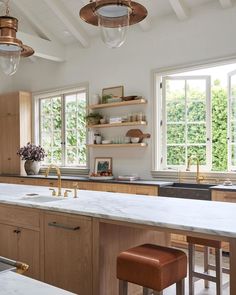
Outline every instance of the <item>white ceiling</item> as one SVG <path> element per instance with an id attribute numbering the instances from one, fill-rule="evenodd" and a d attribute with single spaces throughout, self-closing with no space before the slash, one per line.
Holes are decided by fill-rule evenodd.
<path id="1" fill-rule="evenodd" d="M 30 34 L 55 43 L 55 44 L 65 46 L 72 43 L 77 42 L 83 47 L 88 47 L 92 38 L 98 35 L 98 28 L 88 24 L 82 21 L 79 16 L 80 8 L 89 2 L 89 0 L 10 0 L 10 9 L 11 15 L 17 17 L 19 21 L 19 31 Z M 146 19 L 138 25 L 136 25 L 139 29 L 144 31 L 150 29 L 154 25 L 156 20 L 160 20 L 166 16 L 173 16 L 181 21 L 190 17 L 196 7 L 205 5 L 210 2 L 215 2 L 219 5 L 219 9 L 227 8 L 233 6 L 235 0 L 135 0 L 145 6 L 148 11 L 148 15 Z M 4 7 L 3 3 L 7 0 L 0 0 L 0 9 L 2 14 L 4 14 Z"/>

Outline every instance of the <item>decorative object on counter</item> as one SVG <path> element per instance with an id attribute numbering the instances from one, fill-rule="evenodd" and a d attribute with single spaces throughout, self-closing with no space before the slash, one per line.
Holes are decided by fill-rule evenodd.
<path id="1" fill-rule="evenodd" d="M 138 140 L 139 143 L 143 141 L 144 138 L 150 138 L 151 136 L 151 135 L 147 133 L 148 134 L 144 134 L 140 129 L 130 129 L 126 134 L 126 136 L 131 138 L 131 142 L 132 142 L 132 138 L 139 138 L 139 142 Z M 134 140 L 136 143 L 138 142 Z"/>
<path id="2" fill-rule="evenodd" d="M 40 162 L 44 160 L 44 156 L 45 158 L 47 155 L 44 149 L 39 145 L 38 146 L 30 143 L 29 141 L 26 146 L 21 147 L 17 152 L 17 156 L 18 154 L 22 160 L 26 160 L 25 161 L 24 167 L 27 174 L 28 175 L 37 175 L 39 171 L 40 167 Z"/>
<path id="3" fill-rule="evenodd" d="M 96 112 L 91 112 L 93 113 L 89 113 L 86 117 L 86 120 L 88 125 L 95 125 L 100 123 L 100 119 L 103 117 L 100 113 Z"/>
<path id="4" fill-rule="evenodd" d="M 122 86 L 114 86 L 116 87 L 104 88 L 103 87 L 102 94 L 102 102 L 105 103 L 119 102 L 122 101 L 121 97 L 123 97 L 124 93 L 124 87 Z"/>
<path id="5" fill-rule="evenodd" d="M 137 174 L 133 174 L 131 175 L 119 175 L 117 179 L 119 180 L 128 181 L 132 181 L 139 180 L 140 178 Z"/>
<path id="6" fill-rule="evenodd" d="M 4 74 L 10 76 L 16 73 L 19 66 L 21 56 L 22 57 L 28 57 L 34 54 L 34 50 L 30 47 L 23 44 L 22 41 L 16 38 L 16 34 L 18 30 L 18 20 L 14 17 L 10 16 L 9 5 L 9 0 L 6 0 L 4 4 L 5 4 L 6 8 L 6 13 L 4 16 L 0 16 L 0 67 Z"/>
<path id="7" fill-rule="evenodd" d="M 231 180 L 228 178 L 224 181 L 223 185 L 226 186 L 232 186 L 233 185 Z"/>
<path id="8" fill-rule="evenodd" d="M 104 43 L 110 48 L 118 48 L 125 42 L 127 33 L 129 26 L 140 22 L 146 17 L 148 13 L 146 8 L 142 5 L 134 1 L 128 0 L 91 0 L 90 3 L 81 8 L 80 12 L 80 16 L 83 21 L 92 25 L 97 26 L 100 28 L 101 37 Z"/>
<path id="9" fill-rule="evenodd" d="M 95 174 L 99 174 L 99 176 L 111 176 L 112 174 L 112 159 L 111 157 L 107 157 L 101 158 L 97 157 L 96 159 L 95 157 L 95 169 L 94 167 Z"/>

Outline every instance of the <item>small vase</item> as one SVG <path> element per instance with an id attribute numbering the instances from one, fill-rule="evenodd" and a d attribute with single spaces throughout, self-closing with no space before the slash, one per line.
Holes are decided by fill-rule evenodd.
<path id="1" fill-rule="evenodd" d="M 39 172 L 40 166 L 40 162 L 36 161 L 28 160 L 26 160 L 24 164 L 24 167 L 27 175 L 37 175 Z"/>

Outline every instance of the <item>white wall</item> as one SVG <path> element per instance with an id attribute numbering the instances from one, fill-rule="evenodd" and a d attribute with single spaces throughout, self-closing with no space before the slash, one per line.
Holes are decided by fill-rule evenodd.
<path id="1" fill-rule="evenodd" d="M 189 20 L 182 22 L 173 17 L 167 17 L 152 24 L 153 30 L 143 33 L 138 26 L 130 28 L 127 41 L 121 49 L 111 50 L 106 48 L 99 39 L 93 40 L 92 46 L 86 50 L 74 45 L 67 51 L 67 62 L 60 64 L 40 60 L 34 63 L 28 61 L 21 65 L 20 69 L 14 77 L 13 86 L 9 85 L 9 90 L 24 90 L 39 91 L 57 87 L 61 87 L 76 83 L 89 82 L 90 94 L 101 92 L 102 88 L 111 86 L 124 85 L 125 89 L 125 95 L 134 94 L 142 95 L 148 99 L 148 104 L 144 109 L 147 114 L 148 127 L 142 128 L 145 132 L 152 132 L 152 98 L 151 71 L 156 68 L 169 67 L 183 64 L 184 65 L 214 59 L 236 56 L 236 42 L 235 37 L 236 17 L 236 7 L 224 10 L 220 8 L 218 1 L 211 4 L 206 5 L 193 11 Z M 94 156 L 113 156 L 113 169 L 116 174 L 137 173 L 141 176 L 146 178 L 150 177 L 150 173 L 152 160 L 151 155 L 151 140 L 149 140 L 149 147 L 145 149 L 116 149 L 108 150 L 104 149 L 91 151 L 91 164 Z M 107 131 L 109 136 L 125 133 L 127 129 L 118 130 L 114 128 Z M 129 112 L 129 109 L 121 109 L 114 112 Z"/>

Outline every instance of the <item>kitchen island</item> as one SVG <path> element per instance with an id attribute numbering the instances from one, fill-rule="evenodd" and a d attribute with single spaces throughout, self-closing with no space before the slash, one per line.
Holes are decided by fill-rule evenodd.
<path id="1" fill-rule="evenodd" d="M 61 199 L 56 201 L 49 198 L 47 202 L 41 202 L 33 196 L 25 196 L 28 194 L 37 193 L 42 196 L 49 196 L 48 188 L 18 185 L 12 185 L 0 184 L 0 205 L 9 208 L 23 208 L 31 210 L 45 214 L 62 214 L 90 218 L 92 227 L 92 291 L 82 294 L 104 295 L 117 294 L 117 284 L 115 276 L 115 267 L 116 255 L 122 250 L 134 244 L 151 241 L 162 244 L 168 244 L 168 237 L 169 233 L 176 233 L 180 234 L 226 241 L 230 242 L 230 269 L 231 267 L 230 294 L 236 295 L 236 282 L 234 278 L 236 277 L 236 220 L 235 216 L 236 208 L 236 204 L 223 203 L 219 202 L 154 197 L 144 196 L 135 196 L 126 194 L 90 191 L 79 191 L 79 196 L 77 200 L 71 197 L 67 199 Z M 44 225 L 53 224 L 47 217 L 42 217 L 45 221 Z"/>

